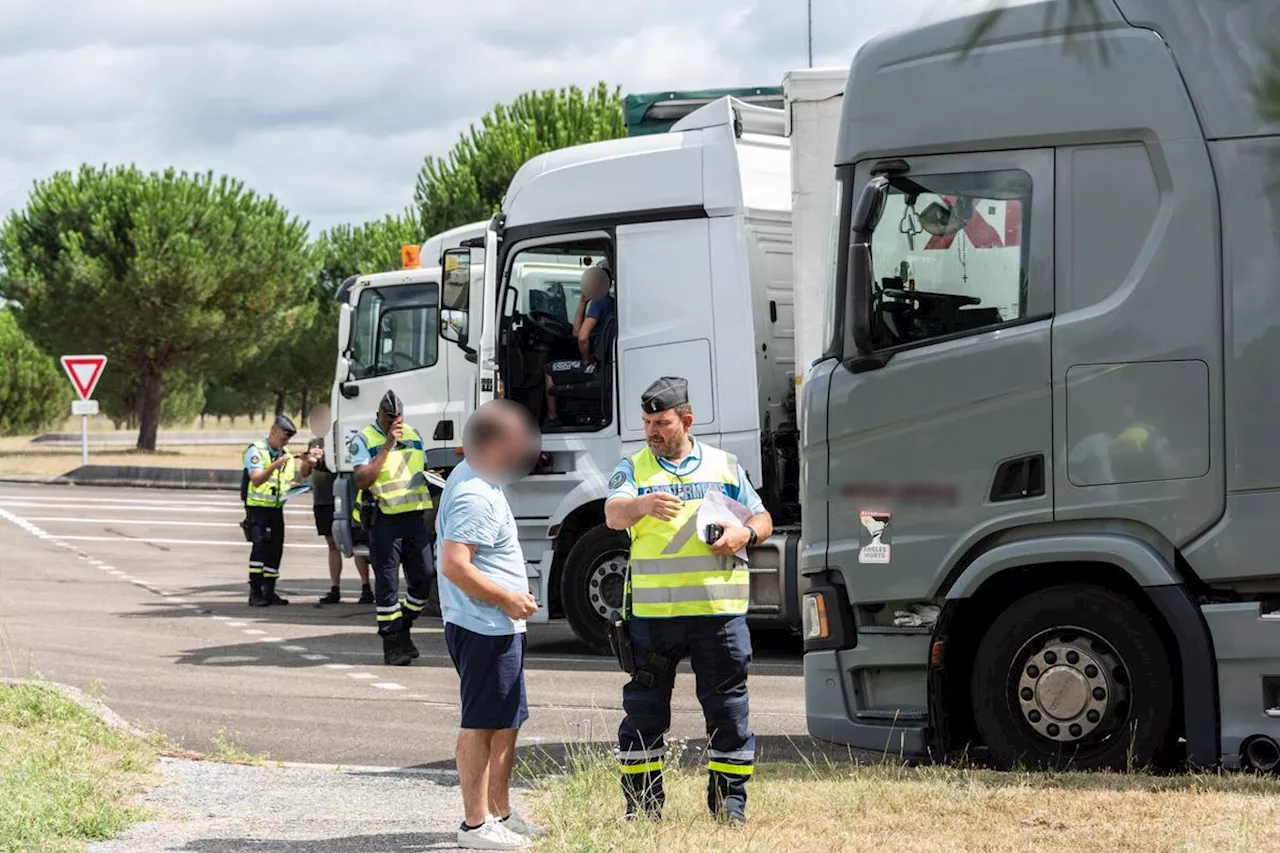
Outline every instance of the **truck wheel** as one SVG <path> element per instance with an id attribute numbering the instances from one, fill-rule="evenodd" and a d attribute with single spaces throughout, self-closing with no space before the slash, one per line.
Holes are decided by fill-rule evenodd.
<path id="1" fill-rule="evenodd" d="M 606 620 L 611 611 L 622 609 L 629 549 L 629 538 L 625 532 L 612 530 L 601 523 L 585 532 L 573 546 L 563 566 L 561 581 L 561 600 L 567 620 L 576 636 L 596 653 L 604 655 L 610 653 Z"/>
<path id="2" fill-rule="evenodd" d="M 1101 769 L 1126 770 L 1151 766 L 1161 760 L 1170 743 L 1175 694 L 1169 657 L 1149 618 L 1124 596 L 1097 586 L 1071 585 L 1034 593 L 1014 602 L 993 621 L 976 650 L 971 687 L 972 704 L 975 726 L 995 761 L 1002 767 Z"/>

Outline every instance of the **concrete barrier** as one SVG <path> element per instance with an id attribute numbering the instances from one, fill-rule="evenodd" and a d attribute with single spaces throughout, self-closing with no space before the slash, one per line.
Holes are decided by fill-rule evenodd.
<path id="1" fill-rule="evenodd" d="M 242 475 L 242 469 L 200 469 L 132 466 L 89 465 L 80 467 L 51 481 L 83 486 L 145 487 L 155 488 L 231 490 L 238 491 Z"/>

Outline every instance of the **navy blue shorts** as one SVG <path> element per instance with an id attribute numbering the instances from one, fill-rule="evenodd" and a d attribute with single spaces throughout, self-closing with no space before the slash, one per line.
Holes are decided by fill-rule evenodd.
<path id="1" fill-rule="evenodd" d="M 479 634 L 453 624 L 445 624 L 445 639 L 450 656 L 460 677 L 461 687 L 461 729 L 499 730 L 517 729 L 529 718 L 523 674 L 523 663 L 526 640 L 526 634 L 492 636 Z"/>

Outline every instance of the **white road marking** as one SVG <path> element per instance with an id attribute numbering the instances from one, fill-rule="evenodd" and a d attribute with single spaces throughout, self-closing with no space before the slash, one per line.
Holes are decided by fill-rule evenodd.
<path id="1" fill-rule="evenodd" d="M 280 643 L 284 642 L 284 638 L 280 637 L 262 637 L 259 642 L 268 643 Z"/>
<path id="2" fill-rule="evenodd" d="M 217 621 L 227 622 L 232 618 L 224 615 L 217 615 L 211 614 L 210 618 Z"/>
<path id="3" fill-rule="evenodd" d="M 317 662 L 329 660 L 331 659 L 328 655 L 320 654 L 303 654 L 299 656 L 305 660 Z"/>
<path id="4" fill-rule="evenodd" d="M 238 541 L 230 540 L 221 541 L 215 540 L 201 540 L 108 536 L 62 536 L 58 538 L 64 541 L 87 541 L 110 542 L 121 544 L 137 543 L 191 545 L 204 546 L 233 546 L 243 549 L 247 547 L 247 543 L 242 539 Z M 300 544 L 286 543 L 284 547 L 289 548 L 327 550 L 327 544 Z"/>
<path id="5" fill-rule="evenodd" d="M 223 624 L 229 627 L 243 627 L 248 623 L 241 621 L 228 621 Z"/>
<path id="6" fill-rule="evenodd" d="M 250 635 L 265 635 L 267 632 L 263 630 L 259 629 L 244 629 L 243 633 Z"/>
<path id="7" fill-rule="evenodd" d="M 354 668 L 350 664 L 338 663 L 330 663 L 324 665 L 326 668 L 338 670 L 342 670 Z"/>
<path id="8" fill-rule="evenodd" d="M 193 610 L 198 610 L 201 608 L 197 605 L 193 604 L 183 604 L 180 606 L 184 609 Z"/>
<path id="9" fill-rule="evenodd" d="M 385 690 L 403 690 L 407 688 L 399 684 L 388 682 L 378 682 L 371 684 L 372 687 Z"/>
<path id="10" fill-rule="evenodd" d="M 373 680 L 379 677 L 373 673 L 363 672 L 354 672 L 352 673 L 348 673 L 348 676 L 354 679 L 361 680 Z"/>
<path id="11" fill-rule="evenodd" d="M 284 650 L 289 652 L 298 653 L 306 652 L 307 650 L 306 646 L 292 645 L 287 645 L 280 647 Z"/>
<path id="12" fill-rule="evenodd" d="M 148 518 L 122 519 L 118 518 L 74 517 L 39 516 L 31 519 L 44 522 L 96 524 L 166 526 L 188 527 L 233 528 L 239 529 L 239 522 L 212 522 L 159 520 Z M 303 525 L 286 526 L 286 531 L 314 532 L 314 527 Z"/>
<path id="13" fill-rule="evenodd" d="M 57 510 L 113 510 L 121 512 L 176 513 L 196 513 L 207 514 L 213 512 L 238 513 L 243 514 L 244 508 L 242 504 L 217 505 L 198 505 L 190 504 L 183 506 L 162 503 L 124 502 L 104 501 L 100 503 L 89 503 L 83 502 L 95 499 L 82 498 L 75 502 L 37 502 L 38 499 L 24 499 L 12 500 L 0 498 L 0 507 L 42 510 L 46 512 Z M 298 516 L 312 516 L 312 511 L 305 509 L 286 509 L 284 514 Z"/>

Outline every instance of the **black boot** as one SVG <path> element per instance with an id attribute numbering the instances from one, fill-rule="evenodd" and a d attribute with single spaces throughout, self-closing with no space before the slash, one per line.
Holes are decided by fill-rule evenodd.
<path id="1" fill-rule="evenodd" d="M 263 592 L 263 579 L 257 575 L 251 575 L 249 582 L 250 591 L 248 601 L 248 605 L 252 607 L 266 607 L 269 603 Z"/>
<path id="2" fill-rule="evenodd" d="M 368 584 L 363 584 L 361 594 L 358 603 L 364 605 L 376 603 L 372 587 Z"/>
<path id="3" fill-rule="evenodd" d="M 419 651 L 416 646 L 412 641 L 411 632 L 412 621 L 405 621 L 402 632 L 403 636 L 403 646 L 406 653 L 413 659 L 417 659 L 420 655 Z"/>
<path id="4" fill-rule="evenodd" d="M 276 578 L 263 578 L 263 594 L 266 600 L 269 605 L 288 605 L 289 601 L 276 594 Z"/>
<path id="5" fill-rule="evenodd" d="M 340 603 L 341 598 L 339 586 L 333 586 L 325 596 L 319 599 L 319 603 L 324 604 L 335 604 Z"/>
<path id="6" fill-rule="evenodd" d="M 412 657 L 404 643 L 405 632 L 398 631 L 393 634 L 382 634 L 385 664 L 389 666 L 406 666 L 411 663 Z"/>

